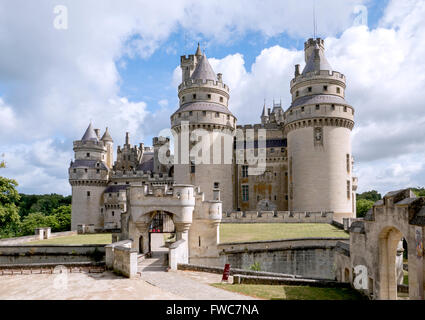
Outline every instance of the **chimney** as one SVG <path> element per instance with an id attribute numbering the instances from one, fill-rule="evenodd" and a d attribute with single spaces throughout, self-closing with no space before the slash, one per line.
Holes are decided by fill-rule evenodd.
<path id="1" fill-rule="evenodd" d="M 295 77 L 299 76 L 300 74 L 300 65 L 298 64 L 296 65 L 295 66 Z"/>
<path id="2" fill-rule="evenodd" d="M 125 144 L 128 145 L 129 145 L 129 134 L 130 133 L 126 132 Z"/>
<path id="3" fill-rule="evenodd" d="M 96 134 L 98 139 L 100 140 L 100 129 L 94 129 L 94 130 Z"/>
<path id="4" fill-rule="evenodd" d="M 219 73 L 217 75 L 218 82 L 222 82 L 222 75 L 223 74 Z"/>

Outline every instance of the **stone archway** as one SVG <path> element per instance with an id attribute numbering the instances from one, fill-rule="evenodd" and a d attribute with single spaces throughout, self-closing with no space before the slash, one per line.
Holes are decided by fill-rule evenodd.
<path id="1" fill-rule="evenodd" d="M 405 237 L 403 235 L 400 230 L 393 226 L 390 226 L 383 228 L 379 235 L 379 283 L 380 281 L 379 299 L 384 300 L 397 300 L 397 287 L 399 283 L 399 273 L 403 266 L 403 258 L 401 255 L 401 267 L 397 251 L 403 246 L 402 242 Z"/>
<path id="2" fill-rule="evenodd" d="M 344 282 L 348 282 L 349 284 L 350 280 L 350 273 L 348 268 L 345 268 L 344 272 L 344 276 L 343 280 Z"/>

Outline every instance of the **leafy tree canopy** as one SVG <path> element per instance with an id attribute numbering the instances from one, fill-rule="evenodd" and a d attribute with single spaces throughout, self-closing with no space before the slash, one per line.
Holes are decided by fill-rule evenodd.
<path id="1" fill-rule="evenodd" d="M 417 187 L 419 188 L 411 188 L 414 193 L 419 197 L 421 197 L 425 196 L 425 188 L 421 188 Z"/>
<path id="2" fill-rule="evenodd" d="M 375 202 L 382 199 L 382 198 L 381 194 L 376 191 L 377 190 L 374 190 L 370 191 L 364 192 L 360 194 L 357 194 L 357 200 L 363 199 L 365 200 L 369 200 Z"/>
<path id="3" fill-rule="evenodd" d="M 373 201 L 365 199 L 360 199 L 356 201 L 357 213 L 357 217 L 360 218 L 364 217 L 369 210 L 370 209 L 371 209 L 375 202 L 376 201 Z"/>
<path id="4" fill-rule="evenodd" d="M 0 205 L 4 205 L 8 204 L 17 203 L 20 199 L 19 193 L 15 188 L 19 185 L 18 184 L 15 180 L 6 178 L 0 176 Z"/>

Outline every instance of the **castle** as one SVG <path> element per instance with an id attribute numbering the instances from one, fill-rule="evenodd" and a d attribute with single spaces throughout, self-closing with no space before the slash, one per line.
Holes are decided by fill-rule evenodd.
<path id="1" fill-rule="evenodd" d="M 353 161 L 350 136 L 354 125 L 354 109 L 345 101 L 346 77 L 333 69 L 325 57 L 324 40 L 317 38 L 305 42 L 305 66 L 302 72 L 298 64 L 289 87 L 293 102 L 286 110 L 274 102 L 271 108 L 263 107 L 260 124 L 238 126 L 236 118 L 229 109 L 230 89 L 223 81 L 223 76 L 214 72 L 199 45 L 195 54 L 181 57 L 182 81 L 178 88 L 179 108 L 170 117 L 174 141 L 174 153 L 170 149 L 170 137 L 157 137 L 153 139 L 153 147 L 146 147 L 143 143 L 131 146 L 128 132 L 124 146 L 117 148 L 117 158 L 114 163 L 112 138 L 107 128 L 103 135 L 90 124 L 81 140 L 74 142 L 75 159 L 69 167 L 69 180 L 72 187 L 72 231 L 81 226 L 90 226 L 95 229 L 120 229 L 122 234 L 140 240 L 136 247 L 148 246 L 146 236 L 158 212 L 164 212 L 174 221 L 180 239 L 185 239 L 197 247 L 201 247 L 201 236 L 211 231 L 211 244 L 217 239 L 217 228 L 222 212 L 249 211 L 332 212 L 334 221 L 355 216 L 355 194 L 358 179 L 353 176 Z M 200 236 L 189 239 L 187 233 L 199 232 Z M 210 230 L 204 226 L 214 226 Z"/>

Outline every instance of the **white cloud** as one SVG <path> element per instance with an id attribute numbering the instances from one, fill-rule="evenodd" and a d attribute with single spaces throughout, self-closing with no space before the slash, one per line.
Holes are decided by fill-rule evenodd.
<path id="1" fill-rule="evenodd" d="M 339 38 L 328 38 L 324 41 L 327 48 L 327 57 L 334 69 L 345 74 L 347 78 L 347 101 L 353 105 L 356 111 L 356 127 L 353 133 L 353 148 L 359 179 L 359 191 L 377 188 L 384 192 L 394 189 L 411 186 L 425 185 L 424 165 L 425 139 L 425 118 L 423 101 L 425 101 L 425 64 L 423 60 L 425 53 L 425 47 L 418 44 L 425 38 L 425 1 L 414 1 L 400 2 L 394 1 L 389 4 L 379 28 L 371 30 L 364 26 L 349 27 Z M 268 99 L 269 106 L 272 98 L 278 99 L 283 98 L 283 106 L 290 106 L 289 82 L 293 75 L 295 63 L 303 63 L 303 51 L 295 51 L 276 46 L 262 51 L 249 71 L 245 69 L 243 56 L 237 54 L 228 56 L 220 60 L 210 59 L 216 72 L 222 72 L 225 80 L 230 86 L 231 92 L 230 108 L 236 115 L 241 123 L 258 123 L 264 98 Z"/>
<path id="2" fill-rule="evenodd" d="M 68 159 L 66 165 L 54 166 L 55 161 L 62 162 L 70 155 L 72 141 L 82 135 L 91 118 L 100 129 L 109 126 L 116 143 L 122 143 L 125 131 L 129 131 L 141 141 L 145 136 L 154 134 L 169 124 L 169 116 L 175 107 L 161 97 L 155 113 L 147 111 L 155 109 L 145 101 L 131 101 L 120 94 L 121 79 L 116 64 L 125 65 L 124 56 L 147 58 L 165 42 L 174 31 L 187 32 L 190 38 L 205 38 L 207 46 L 233 42 L 248 31 L 258 32 L 265 37 L 275 36 L 285 32 L 293 38 L 305 38 L 311 35 L 311 19 L 312 1 L 249 1 L 211 1 L 181 0 L 164 2 L 103 0 L 102 5 L 93 1 L 41 1 L 9 0 L 0 2 L 0 78 L 2 97 L 0 104 L 0 153 L 5 152 L 13 166 L 4 171 L 9 175 L 15 174 L 25 190 L 35 190 L 42 183 L 41 190 L 65 190 L 66 180 Z M 410 164 L 425 151 L 422 142 L 425 137 L 423 109 L 425 76 L 425 47 L 420 45 L 425 36 L 424 1 L 391 1 L 378 28 L 370 31 L 365 27 L 352 27 L 354 6 L 368 1 L 358 0 L 338 1 L 322 0 L 318 8 L 319 32 L 331 36 L 326 39 L 329 59 L 334 68 L 346 74 L 348 79 L 347 98 L 356 109 L 357 126 L 355 134 L 354 147 L 360 179 L 360 188 L 369 188 L 378 177 L 372 169 L 383 164 L 398 174 L 389 174 L 388 186 L 400 180 L 400 173 L 406 178 L 406 184 L 416 182 L 425 184 L 425 174 L 421 180 L 415 180 L 414 173 L 420 167 Z M 216 72 L 222 72 L 225 82 L 231 86 L 230 106 L 240 123 L 258 122 L 264 98 L 282 100 L 284 107 L 289 105 L 289 82 L 293 74 L 295 64 L 303 61 L 303 52 L 275 46 L 262 50 L 251 69 L 247 71 L 243 55 L 236 52 L 222 59 L 210 59 Z M 58 3 L 69 7 L 69 30 L 60 31 L 53 28 L 53 7 Z M 390 165 L 401 152 L 407 155 L 403 160 L 411 170 L 400 172 Z M 173 75 L 173 84 L 176 88 L 182 78 L 178 67 Z M 36 149 L 51 153 L 57 160 L 37 153 Z M 172 53 L 175 44 L 166 44 L 166 49 Z M 23 151 L 29 158 L 20 158 Z M 34 163 L 28 159 L 34 156 Z"/>

